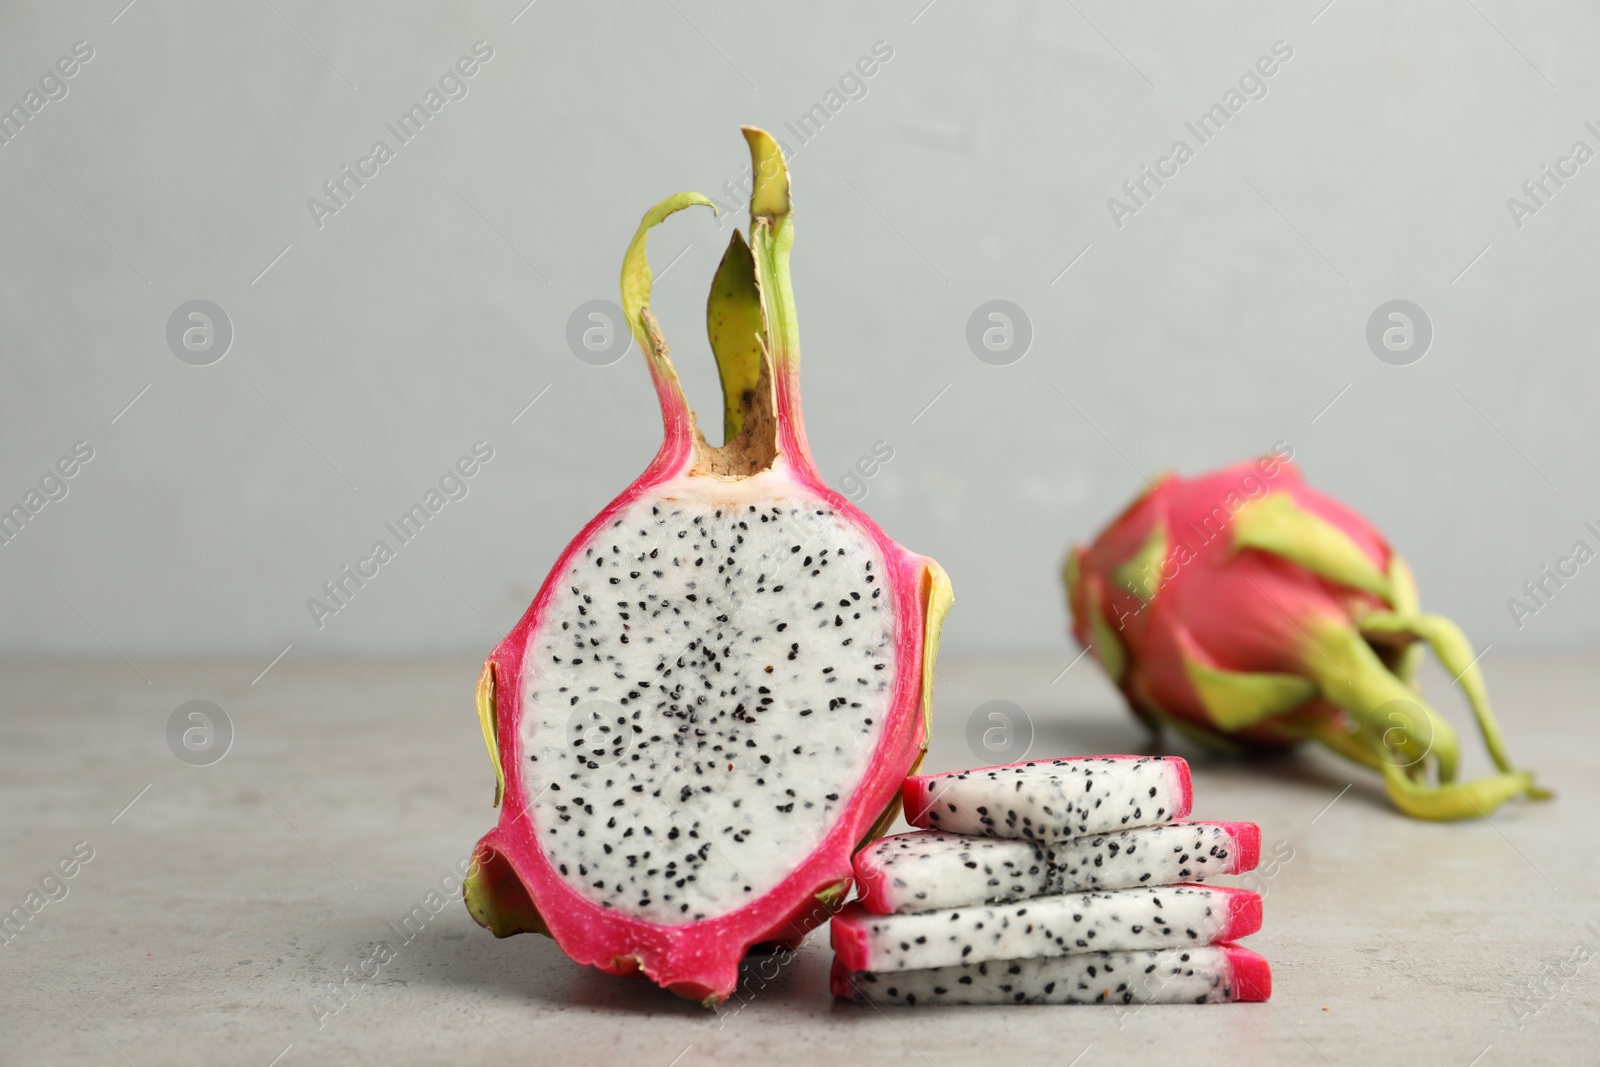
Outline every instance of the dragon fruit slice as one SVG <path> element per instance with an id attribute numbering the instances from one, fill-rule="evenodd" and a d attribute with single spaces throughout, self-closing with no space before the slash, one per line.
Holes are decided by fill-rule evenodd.
<path id="1" fill-rule="evenodd" d="M 1153 730 L 1169 724 L 1199 743 L 1224 752 L 1287 747 L 1310 739 L 1382 774 L 1392 802 L 1413 817 L 1442 820 L 1484 817 L 1515 796 L 1544 799 L 1551 794 L 1510 761 L 1489 703 L 1477 656 L 1457 626 L 1444 616 L 1422 613 L 1412 571 L 1377 529 L 1351 508 L 1308 487 L 1289 459 L 1277 453 L 1193 478 L 1163 474 L 1088 546 L 1073 548 L 1063 568 L 1074 633 L 1120 689 L 1133 712 Z M 1426 645 L 1462 688 L 1498 773 L 1468 782 L 1457 781 L 1457 735 L 1422 696 L 1415 673 Z"/>
<path id="2" fill-rule="evenodd" d="M 911 913 L 989 903 L 1001 903 L 1067 892 L 1176 884 L 1249 871 L 1259 862 L 1260 832 L 1256 823 L 1193 821 L 1138 828 L 1071 839 L 1052 846 L 1018 839 L 987 838 L 936 831 L 916 831 L 884 838 L 857 852 L 853 862 L 862 907 L 877 914 Z"/>
<path id="3" fill-rule="evenodd" d="M 725 444 L 708 444 L 687 404 L 649 302 L 652 279 L 644 248 L 649 230 L 679 209 L 712 202 L 693 192 L 670 197 L 646 213 L 623 260 L 623 308 L 654 379 L 665 426 L 664 443 L 642 476 L 594 518 L 560 556 L 524 617 L 489 656 L 477 689 L 480 719 L 497 778 L 498 824 L 479 842 L 464 894 L 471 914 L 499 937 L 525 931 L 548 933 L 573 960 L 615 974 L 639 973 L 681 995 L 712 1005 L 733 992 L 745 951 L 768 940 L 795 943 L 849 892 L 852 852 L 897 817 L 899 784 L 926 751 L 934 655 L 952 592 L 938 564 L 904 550 L 822 480 L 807 449 L 798 385 L 799 347 L 787 262 L 793 238 L 787 167 L 771 136 L 746 127 L 754 171 L 750 240 L 735 233 L 713 283 L 706 319 L 724 390 Z"/>
<path id="4" fill-rule="evenodd" d="M 882 974 L 870 971 L 852 972 L 836 956 L 831 977 L 831 990 L 837 997 L 869 1003 L 905 1005 L 1098 1004 L 1197 1004 L 1268 1000 L 1272 989 L 1269 961 L 1249 949 L 1227 943 L 1188 949 L 1082 953 Z"/>
<path id="5" fill-rule="evenodd" d="M 1189 767 L 1182 758 L 1115 755 L 1044 760 L 907 778 L 902 789 L 907 821 L 919 827 L 974 835 L 1049 841 L 1171 821 L 1189 814 L 1193 800 Z"/>
<path id="6" fill-rule="evenodd" d="M 1258 894 L 1238 888 L 1183 885 L 1040 897 L 1008 905 L 967 907 L 919 914 L 879 915 L 853 903 L 834 917 L 831 928 L 832 947 L 848 971 L 890 972 L 1092 951 L 1131 951 L 1164 948 L 1195 947 L 1245 936 L 1260 929 L 1263 905 Z"/>
<path id="7" fill-rule="evenodd" d="M 1136 886 L 1201 881 L 1213 876 L 1243 873 L 1256 868 L 1260 853 L 1260 828 L 1251 822 L 1206 822 L 1196 821 L 1133 829 L 1075 839 L 1051 849 L 1055 893 L 1082 890 L 1107 890 Z"/>
<path id="8" fill-rule="evenodd" d="M 1039 896 L 1050 892 L 1050 858 L 1044 845 L 1035 842 L 980 837 L 936 831 L 917 831 L 881 839 L 856 853 L 853 864 L 862 906 L 869 911 L 882 914 L 919 912 L 992 902 L 999 903 Z"/>

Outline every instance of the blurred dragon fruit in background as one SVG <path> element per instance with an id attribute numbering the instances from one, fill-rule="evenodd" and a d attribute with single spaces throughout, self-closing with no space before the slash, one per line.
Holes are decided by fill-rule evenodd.
<path id="1" fill-rule="evenodd" d="M 1382 774 L 1390 798 L 1405 813 L 1427 820 L 1483 817 L 1514 796 L 1549 797 L 1527 770 L 1515 770 L 1505 751 L 1472 646 L 1451 620 L 1421 611 L 1411 570 L 1379 532 L 1349 507 L 1308 488 L 1283 445 L 1273 454 L 1191 479 L 1164 473 L 1087 547 L 1074 547 L 1063 567 L 1075 638 L 1090 649 L 1140 719 L 1157 732 L 1166 724 L 1212 749 L 1233 752 L 1287 747 L 1311 739 Z M 1458 783 L 1456 734 L 1426 701 L 1414 677 L 1426 644 L 1464 692 L 1499 774 Z"/>

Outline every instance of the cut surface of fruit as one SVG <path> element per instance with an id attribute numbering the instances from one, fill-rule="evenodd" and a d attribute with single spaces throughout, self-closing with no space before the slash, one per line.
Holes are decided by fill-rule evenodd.
<path id="1" fill-rule="evenodd" d="M 663 924 L 682 925 L 730 910 L 776 887 L 792 869 L 793 857 L 815 849 L 837 821 L 884 735 L 898 672 L 897 629 L 881 551 L 826 501 L 798 485 L 763 477 L 708 488 L 680 478 L 626 508 L 567 566 L 547 612 L 530 632 L 522 668 L 523 784 L 543 851 L 572 890 L 608 909 Z"/>
<path id="2" fill-rule="evenodd" d="M 907 821 L 915 826 L 973 835 L 1050 841 L 1167 822 L 1187 816 L 1192 807 L 1192 785 L 1188 765 L 1182 758 L 1119 755 L 1028 761 L 1003 766 L 908 777 L 902 790 Z"/>
<path id="3" fill-rule="evenodd" d="M 848 971 L 890 972 L 1091 951 L 1130 951 L 1163 948 L 1195 947 L 1245 936 L 1260 929 L 1262 909 L 1259 895 L 1237 888 L 1182 885 L 1041 897 L 1006 905 L 982 905 L 917 914 L 879 915 L 853 903 L 833 918 L 832 947 Z"/>
<path id="4" fill-rule="evenodd" d="M 917 912 L 989 902 L 1006 902 L 1049 893 L 1050 864 L 1045 846 L 1034 842 L 969 836 L 938 831 L 918 831 L 880 839 L 858 852 L 853 863 L 862 906 L 873 913 Z"/>
<path id="5" fill-rule="evenodd" d="M 1132 829 L 1078 838 L 1051 848 L 1055 892 L 1120 888 L 1199 881 L 1215 876 L 1242 873 L 1256 868 L 1260 852 L 1260 829 L 1256 823 L 1192 821 Z"/>
<path id="6" fill-rule="evenodd" d="M 867 1003 L 913 1006 L 966 1005 L 1199 1004 L 1269 1000 L 1272 974 L 1267 960 L 1251 950 L 1227 943 L 1200 947 L 1129 952 L 1099 952 L 971 964 L 892 973 L 852 972 L 836 957 L 830 984 L 835 996 Z"/>
<path id="7" fill-rule="evenodd" d="M 1017 839 L 979 837 L 938 831 L 916 831 L 875 841 L 855 854 L 854 868 L 862 906 L 878 914 L 911 913 L 987 903 L 1001 903 L 1075 891 L 1116 889 L 1203 881 L 1216 876 L 1242 873 L 1254 869 L 1259 861 L 1260 831 L 1255 823 L 1184 821 L 1073 838 L 1053 844 Z"/>
<path id="8" fill-rule="evenodd" d="M 481 841 L 467 882 L 471 914 L 496 934 L 546 930 L 573 960 L 619 975 L 637 972 L 685 997 L 714 1004 L 735 990 L 740 959 L 756 943 L 793 942 L 828 918 L 849 890 L 853 849 L 898 811 L 900 784 L 926 751 L 934 656 L 952 592 L 938 564 L 901 548 L 821 478 L 807 448 L 799 394 L 799 348 L 788 263 L 793 237 L 787 169 L 775 141 L 747 127 L 754 179 L 750 240 L 735 233 L 713 283 L 706 321 L 724 390 L 725 444 L 710 445 L 690 410 L 649 303 L 653 277 L 644 251 L 649 230 L 679 210 L 712 202 L 691 192 L 666 199 L 645 214 L 623 261 L 622 294 L 625 314 L 654 380 L 665 429 L 663 445 L 642 476 L 593 519 L 561 555 L 521 621 L 492 652 L 478 686 L 482 731 L 505 798 L 498 825 Z"/>

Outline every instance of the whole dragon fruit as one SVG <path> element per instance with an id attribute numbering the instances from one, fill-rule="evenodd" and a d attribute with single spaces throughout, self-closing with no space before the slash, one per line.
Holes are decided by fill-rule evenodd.
<path id="1" fill-rule="evenodd" d="M 683 207 L 714 204 L 696 193 L 677 194 L 647 211 L 623 260 L 623 308 L 654 379 L 665 426 L 665 441 L 644 473 L 585 527 L 557 561 L 524 617 L 489 656 L 478 685 L 479 716 L 497 777 L 498 824 L 480 841 L 464 891 L 471 914 L 494 933 L 547 932 L 573 960 L 615 974 L 638 973 L 688 998 L 715 1005 L 736 989 L 739 961 L 753 945 L 797 941 L 839 907 L 851 886 L 851 853 L 896 818 L 900 784 L 926 751 L 933 661 L 952 590 L 937 563 L 900 548 L 852 504 L 824 484 L 808 451 L 801 413 L 798 334 L 788 264 L 793 237 L 787 168 L 778 145 L 766 132 L 745 127 L 754 173 L 749 242 L 736 231 L 714 278 L 706 319 L 724 393 L 725 444 L 713 447 L 700 432 L 649 306 L 652 276 L 644 251 L 649 230 Z"/>
<path id="2" fill-rule="evenodd" d="M 1304 485 L 1298 470 L 1281 451 L 1196 478 L 1161 476 L 1087 547 L 1074 547 L 1063 568 L 1074 632 L 1122 692 L 1133 712 L 1156 732 L 1166 724 L 1213 749 L 1280 748 L 1310 739 L 1383 774 L 1388 795 L 1402 811 L 1426 820 L 1483 817 L 1513 796 L 1547 797 L 1528 771 L 1516 770 L 1506 754 L 1472 647 L 1450 619 L 1421 612 L 1415 582 L 1406 563 L 1360 514 Z M 1457 782 L 1458 745 L 1454 732 L 1427 703 L 1414 679 L 1424 644 L 1430 648 L 1464 691 L 1498 773 L 1472 782 Z"/>

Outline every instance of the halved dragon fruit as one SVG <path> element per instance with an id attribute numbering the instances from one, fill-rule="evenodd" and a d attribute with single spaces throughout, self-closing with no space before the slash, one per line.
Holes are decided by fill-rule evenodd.
<path id="1" fill-rule="evenodd" d="M 1006 905 L 984 905 L 914 914 L 876 915 L 858 904 L 849 905 L 832 919 L 831 944 L 847 971 L 891 972 L 1093 951 L 1129 951 L 1200 946 L 1239 938 L 1260 930 L 1263 904 L 1258 894 L 1238 888 L 1179 885 L 1041 897 Z"/>
<path id="2" fill-rule="evenodd" d="M 1135 886 L 1201 881 L 1213 876 L 1243 873 L 1256 868 L 1260 853 L 1260 826 L 1250 822 L 1210 822 L 1194 821 L 1133 829 L 1075 839 L 1052 849 L 1052 871 L 1057 893 L 1078 890 L 1107 890 Z"/>
<path id="3" fill-rule="evenodd" d="M 854 868 L 863 908 L 878 914 L 909 913 L 987 903 L 999 903 L 1082 890 L 1102 890 L 1192 882 L 1252 870 L 1259 860 L 1260 830 L 1255 823 L 1193 821 L 1143 827 L 1076 838 L 1052 845 L 1018 839 L 988 838 L 937 831 L 916 831 L 880 839 L 855 854 Z"/>
<path id="4" fill-rule="evenodd" d="M 1190 770 L 1183 758 L 1110 755 L 1039 760 L 931 775 L 912 775 L 904 781 L 903 798 L 908 823 L 920 827 L 972 835 L 1052 841 L 1126 828 L 1167 822 L 1187 816 L 1193 804 Z"/>
<path id="5" fill-rule="evenodd" d="M 1044 895 L 1051 891 L 1051 862 L 1046 846 L 1036 842 L 970 836 L 939 831 L 917 831 L 884 838 L 857 852 L 853 864 L 862 906 L 869 911 L 882 914 L 918 912 L 984 903 L 1000 903 Z"/>
<path id="6" fill-rule="evenodd" d="M 796 941 L 826 918 L 849 890 L 851 853 L 897 817 L 899 784 L 926 751 L 934 655 L 952 591 L 939 565 L 898 546 L 852 504 L 824 484 L 807 449 L 799 392 L 799 347 L 787 262 L 793 238 L 787 169 L 777 144 L 763 131 L 745 128 L 755 170 L 749 243 L 736 231 L 713 282 L 706 320 L 724 391 L 726 443 L 708 444 L 687 404 L 649 303 L 652 277 L 644 250 L 649 230 L 679 209 L 712 202 L 693 192 L 668 198 L 646 213 L 623 261 L 623 309 L 653 376 L 665 424 L 665 441 L 643 475 L 589 523 L 559 558 L 522 620 L 489 656 L 477 689 L 481 725 L 496 772 L 500 821 L 479 843 L 464 892 L 472 916 L 500 937 L 527 930 L 548 933 L 573 960 L 616 974 L 640 973 L 681 995 L 713 1005 L 735 990 L 740 959 L 758 942 Z"/>
<path id="7" fill-rule="evenodd" d="M 831 977 L 832 992 L 838 997 L 866 1002 L 904 1005 L 1097 1004 L 1200 1004 L 1239 1001 L 1266 1001 L 1272 992 L 1269 962 L 1253 951 L 1230 943 L 1202 947 L 1131 952 L 1102 952 L 990 962 L 885 974 L 869 971 L 853 972 L 836 956 Z"/>

